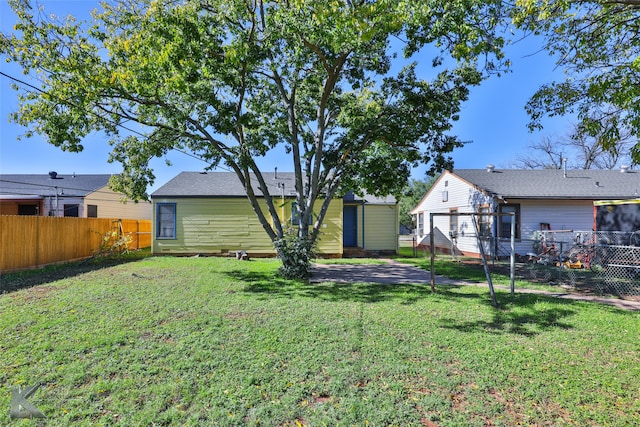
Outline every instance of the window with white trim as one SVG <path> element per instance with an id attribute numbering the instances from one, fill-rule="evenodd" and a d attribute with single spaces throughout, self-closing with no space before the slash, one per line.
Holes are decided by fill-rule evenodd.
<path id="1" fill-rule="evenodd" d="M 481 237 L 491 237 L 491 226 L 490 205 L 481 205 L 478 210 L 478 225 L 479 233 Z"/>
<path id="2" fill-rule="evenodd" d="M 458 229 L 458 208 L 452 208 L 448 211 L 451 215 L 449 217 L 449 228 L 450 236 L 453 237 L 457 237 Z"/>

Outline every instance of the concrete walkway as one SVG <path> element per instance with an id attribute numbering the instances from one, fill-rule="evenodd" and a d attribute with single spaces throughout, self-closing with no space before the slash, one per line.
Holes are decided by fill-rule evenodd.
<path id="1" fill-rule="evenodd" d="M 316 264 L 313 266 L 311 282 L 326 282 L 347 283 L 364 282 L 369 283 L 392 284 L 415 284 L 430 283 L 430 273 L 417 267 L 401 263 L 388 259 L 383 259 L 384 264 Z"/>
<path id="2" fill-rule="evenodd" d="M 311 283 L 333 282 L 338 283 L 355 283 L 404 284 L 430 284 L 431 276 L 429 272 L 414 266 L 405 264 L 389 259 L 383 259 L 384 264 L 314 264 L 312 271 Z M 640 311 L 640 302 L 610 297 L 604 297 L 576 294 L 516 288 L 516 293 L 529 293 L 564 299 L 579 301 L 591 301 L 631 311 Z M 439 285 L 462 285 L 488 287 L 487 283 L 473 283 L 453 280 L 436 275 L 435 283 Z M 494 285 L 495 289 L 510 290 L 507 286 Z"/>

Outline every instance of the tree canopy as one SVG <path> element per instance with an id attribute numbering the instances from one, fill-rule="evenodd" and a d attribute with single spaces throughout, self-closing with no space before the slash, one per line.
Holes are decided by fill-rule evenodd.
<path id="1" fill-rule="evenodd" d="M 87 23 L 70 17 L 53 19 L 26 0 L 10 0 L 19 20 L 13 34 L 0 34 L 0 53 L 40 82 L 39 91 L 20 90 L 21 106 L 12 118 L 63 150 L 80 151 L 86 136 L 100 130 L 108 136 L 113 149 L 109 160 L 122 163 L 123 171 L 112 186 L 134 198 L 147 198 L 146 187 L 155 179 L 148 161 L 177 148 L 203 158 L 213 168 L 221 165 L 234 171 L 244 186 L 255 213 L 273 242 L 285 236 L 284 222 L 269 195 L 256 160 L 278 146 L 284 146 L 291 159 L 290 167 L 295 173 L 295 192 L 301 220 L 297 235 L 315 241 L 330 199 L 348 189 L 363 189 L 372 194 L 399 194 L 407 182 L 412 166 L 426 162 L 433 172 L 452 165 L 450 152 L 464 143 L 448 133 L 472 87 L 501 65 L 503 40 L 495 32 L 502 14 L 500 0 L 436 0 L 421 2 L 398 0 L 273 0 L 120 0 L 104 2 Z M 308 224 L 317 200 L 324 200 L 310 230 Z M 256 194 L 266 195 L 266 209 L 261 208 Z M 426 63 L 431 66 L 426 74 L 421 67 Z"/>
<path id="2" fill-rule="evenodd" d="M 414 209 L 432 186 L 437 178 L 435 177 L 431 177 L 426 181 L 411 179 L 404 189 L 399 201 L 399 221 L 400 225 L 405 227 L 410 230 L 415 229 L 414 218 L 409 212 Z"/>
<path id="3" fill-rule="evenodd" d="M 525 107 L 531 117 L 530 128 L 541 128 L 545 116 L 564 115 L 574 115 L 579 122 L 576 129 L 578 138 L 596 138 L 601 147 L 617 156 L 620 141 L 627 141 L 630 135 L 636 139 L 631 155 L 634 163 L 640 163 L 640 146 L 638 142 L 640 130 L 640 4 L 637 0 L 517 0 L 514 16 L 516 25 L 545 37 L 547 50 L 558 58 L 557 64 L 566 71 L 566 81 L 549 83 L 540 88 Z"/>
<path id="4" fill-rule="evenodd" d="M 526 152 L 518 156 L 514 162 L 514 167 L 526 169 L 560 169 L 564 167 L 571 169 L 612 169 L 630 164 L 630 150 L 633 145 L 634 137 L 622 134 L 617 142 L 615 151 L 604 149 L 597 135 L 593 137 L 583 132 L 580 125 L 576 125 L 567 135 L 558 137 L 543 136 L 538 142 L 530 144 Z"/>

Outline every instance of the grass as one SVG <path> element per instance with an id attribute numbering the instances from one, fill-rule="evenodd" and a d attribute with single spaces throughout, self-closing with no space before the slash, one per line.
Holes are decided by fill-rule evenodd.
<path id="1" fill-rule="evenodd" d="M 472 260 L 459 256 L 455 262 L 450 255 L 436 255 L 434 262 L 434 274 L 452 279 L 477 283 L 486 283 L 487 281 L 484 269 L 479 260 L 473 259 L 474 263 L 467 263 L 463 260 Z M 514 285 L 516 289 L 523 288 L 557 292 L 559 289 L 557 285 L 547 284 L 558 276 L 558 267 L 552 266 L 545 266 L 537 264 L 532 266 L 541 277 L 546 274 L 551 280 L 533 282 L 517 276 L 523 273 L 522 268 L 516 270 Z M 431 261 L 428 253 L 419 252 L 415 257 L 412 248 L 400 248 L 398 260 L 404 263 L 415 265 L 427 271 L 431 270 Z M 510 278 L 509 273 L 502 273 L 489 261 L 492 283 L 497 285 L 510 286 Z M 580 276 L 586 276 L 588 280 L 592 280 L 593 273 L 582 270 L 573 270 L 573 274 Z M 502 270 L 508 271 L 508 263 L 501 262 Z"/>
<path id="2" fill-rule="evenodd" d="M 475 287 L 440 287 L 432 294 L 428 285 L 316 284 L 282 280 L 275 275 L 278 264 L 275 260 L 238 261 L 234 259 L 153 257 L 107 266 L 41 281 L 35 286 L 0 295 L 0 385 L 0 425 L 23 426 L 41 425 L 122 426 L 152 425 L 389 426 L 637 425 L 640 421 L 639 378 L 640 372 L 640 315 L 590 303 L 551 299 L 533 295 L 502 296 L 501 310 L 491 307 L 486 289 Z M 44 412 L 48 419 L 37 421 L 9 419 L 10 388 L 41 383 L 41 388 L 28 400 Z M 2 277 L 4 284 L 25 279 L 10 275 Z"/>
<path id="3" fill-rule="evenodd" d="M 78 275 L 87 272 L 107 267 L 135 261 L 151 256 L 150 248 L 143 248 L 145 249 L 136 250 L 115 256 L 105 256 L 85 259 L 80 261 L 52 264 L 42 268 L 25 270 L 11 273 L 0 273 L 0 294 L 34 286 L 74 275 Z"/>

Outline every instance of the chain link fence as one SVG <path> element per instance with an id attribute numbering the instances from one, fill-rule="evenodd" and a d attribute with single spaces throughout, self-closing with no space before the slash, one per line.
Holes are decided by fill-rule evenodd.
<path id="1" fill-rule="evenodd" d="M 595 293 L 622 296 L 640 296 L 640 231 L 624 232 L 567 231 L 536 231 L 531 239 L 520 239 L 518 246 L 516 260 L 516 277 L 528 281 L 553 284 Z M 493 271 L 507 269 L 510 251 L 509 243 L 502 240 L 485 240 L 485 244 L 491 247 L 492 260 L 491 267 Z M 530 252 L 522 251 L 530 247 Z"/>

